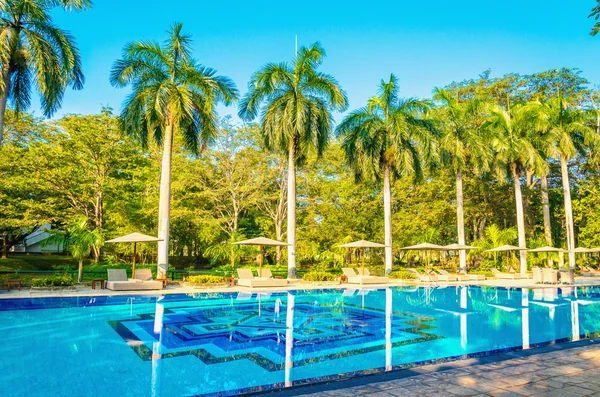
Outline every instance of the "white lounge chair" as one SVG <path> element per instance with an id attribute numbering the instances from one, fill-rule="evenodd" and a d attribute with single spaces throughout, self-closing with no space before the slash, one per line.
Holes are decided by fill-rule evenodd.
<path id="1" fill-rule="evenodd" d="M 410 268 L 406 270 L 414 274 L 420 282 L 434 282 L 438 281 L 438 277 L 436 273 L 429 272 L 421 273 L 415 269 Z"/>
<path id="2" fill-rule="evenodd" d="M 287 280 L 283 279 L 278 279 L 261 277 L 261 278 L 254 277 L 251 269 L 237 269 L 238 277 L 237 284 L 241 286 L 245 286 L 253 288 L 256 287 L 283 287 L 287 286 Z M 263 272 L 264 275 L 264 269 Z"/>
<path id="3" fill-rule="evenodd" d="M 118 291 L 143 290 L 161 290 L 164 284 L 160 281 L 156 281 L 152 279 L 152 274 L 150 269 L 136 269 L 135 279 L 127 279 L 126 269 L 108 269 L 108 276 L 106 284 L 107 289 Z"/>
<path id="4" fill-rule="evenodd" d="M 437 270 L 438 276 L 438 281 L 459 281 L 459 279 L 462 281 L 468 281 L 468 278 L 466 278 L 461 275 L 460 279 L 458 275 L 454 275 L 445 270 L 441 269 Z"/>
<path id="5" fill-rule="evenodd" d="M 600 276 L 600 271 L 594 269 L 587 266 L 582 266 L 582 268 L 580 274 L 581 276 L 588 277 L 595 277 Z"/>
<path id="6" fill-rule="evenodd" d="M 558 272 L 552 269 L 548 268 L 544 268 L 543 271 L 543 283 L 546 284 L 557 284 L 558 282 Z"/>
<path id="7" fill-rule="evenodd" d="M 516 280 L 521 279 L 521 278 L 520 274 L 516 273 L 504 273 L 495 268 L 490 269 L 494 274 L 495 277 L 499 279 L 507 279 Z"/>
<path id="8" fill-rule="evenodd" d="M 560 274 L 560 282 L 563 284 L 568 284 L 572 285 L 575 283 L 574 276 L 574 270 L 570 269 L 565 270 L 567 271 L 561 271 Z"/>
<path id="9" fill-rule="evenodd" d="M 467 271 L 461 270 L 463 271 L 459 271 L 460 275 L 464 277 L 465 275 L 469 281 L 485 281 L 486 279 L 485 275 L 479 274 L 472 274 L 465 272 Z M 462 281 L 460 277 L 459 279 L 461 281 Z"/>
<path id="10" fill-rule="evenodd" d="M 343 273 L 346 277 L 349 284 L 357 284 L 361 285 L 366 284 L 384 284 L 389 283 L 389 279 L 386 277 L 380 277 L 369 275 L 362 276 L 358 274 L 351 268 L 342 268 Z M 365 274 L 367 273 L 365 270 Z"/>
<path id="11" fill-rule="evenodd" d="M 533 282 L 536 284 L 542 284 L 543 282 L 543 276 L 542 269 L 541 269 L 538 267 L 534 267 L 532 268 L 533 276 Z"/>

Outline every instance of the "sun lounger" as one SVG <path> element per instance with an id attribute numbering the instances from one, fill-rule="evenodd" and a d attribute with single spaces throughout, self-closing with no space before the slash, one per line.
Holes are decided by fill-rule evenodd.
<path id="1" fill-rule="evenodd" d="M 504 273 L 495 268 L 490 269 L 494 274 L 495 277 L 499 279 L 507 279 L 514 280 L 521 279 L 521 278 L 520 274 L 516 273 Z"/>
<path id="2" fill-rule="evenodd" d="M 470 274 L 464 271 L 460 271 L 460 276 L 464 277 L 466 276 L 468 281 L 485 281 L 486 279 L 485 275 L 477 274 Z M 460 277 L 459 280 L 459 281 L 463 281 Z"/>
<path id="3" fill-rule="evenodd" d="M 125 269 L 108 269 L 108 277 L 106 283 L 106 288 L 110 290 L 120 291 L 141 290 L 161 290 L 164 284 L 160 281 L 154 281 L 152 278 L 152 274 L 150 269 L 136 269 L 135 279 L 128 279 Z"/>
<path id="4" fill-rule="evenodd" d="M 358 274 L 351 268 L 342 268 L 342 270 L 347 279 L 348 284 L 357 284 L 361 285 L 366 284 L 384 284 L 389 283 L 389 279 L 386 277 L 380 277 L 368 275 L 362 276 Z"/>
<path id="5" fill-rule="evenodd" d="M 438 281 L 438 277 L 436 273 L 421 273 L 415 269 L 410 268 L 406 270 L 416 275 L 417 281 L 424 282 L 434 282 Z"/>
<path id="6" fill-rule="evenodd" d="M 533 274 L 533 281 L 535 284 L 539 284 L 543 283 L 543 276 L 542 269 L 541 269 L 538 267 L 534 267 L 532 268 Z"/>
<path id="7" fill-rule="evenodd" d="M 560 274 L 560 282 L 563 284 L 568 284 L 572 285 L 575 283 L 574 276 L 574 270 L 570 269 L 565 270 L 567 271 L 561 271 Z"/>
<path id="8" fill-rule="evenodd" d="M 468 277 L 464 277 L 463 275 L 452 274 L 446 271 L 446 270 L 441 269 L 437 271 L 438 275 L 438 281 L 468 281 Z"/>
<path id="9" fill-rule="evenodd" d="M 557 284 L 558 282 L 558 272 L 554 270 L 549 268 L 545 268 L 542 272 L 543 276 L 543 283 L 546 284 Z"/>
<path id="10" fill-rule="evenodd" d="M 259 287 L 283 287 L 287 286 L 287 280 L 283 279 L 266 278 L 262 277 L 260 278 L 254 277 L 251 269 L 237 269 L 238 277 L 237 281 L 237 285 L 241 286 L 252 287 L 250 288 Z"/>
<path id="11" fill-rule="evenodd" d="M 588 277 L 600 277 L 600 271 L 594 269 L 587 266 L 583 266 L 581 271 L 580 274 L 581 276 Z"/>

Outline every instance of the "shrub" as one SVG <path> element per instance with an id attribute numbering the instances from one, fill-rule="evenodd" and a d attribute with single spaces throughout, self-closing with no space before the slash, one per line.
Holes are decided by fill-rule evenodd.
<path id="1" fill-rule="evenodd" d="M 320 271 L 311 271 L 306 273 L 302 276 L 303 280 L 308 281 L 335 281 L 337 277 L 336 275 L 328 272 Z"/>
<path id="2" fill-rule="evenodd" d="M 224 282 L 224 278 L 220 276 L 208 275 L 195 275 L 193 276 L 189 276 L 186 278 L 186 282 L 204 284 L 216 283 L 220 283 Z"/>
<path id="3" fill-rule="evenodd" d="M 479 275 L 483 275 L 487 277 L 494 277 L 494 273 L 492 271 L 480 269 L 476 269 L 478 270 L 474 270 L 467 272 L 470 274 Z"/>
<path id="4" fill-rule="evenodd" d="M 394 279 L 410 280 L 416 278 L 416 275 L 406 270 L 397 270 L 399 271 L 394 271 L 389 274 L 388 277 Z"/>
<path id="5" fill-rule="evenodd" d="M 70 286 L 74 286 L 74 280 L 68 275 L 55 275 L 51 276 L 39 277 L 32 279 L 32 287 L 51 287 Z"/>

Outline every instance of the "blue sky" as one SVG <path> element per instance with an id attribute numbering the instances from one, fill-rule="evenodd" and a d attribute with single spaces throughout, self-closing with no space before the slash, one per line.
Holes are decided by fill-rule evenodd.
<path id="1" fill-rule="evenodd" d="M 82 56 L 87 83 L 83 91 L 67 91 L 62 108 L 55 117 L 68 113 L 97 113 L 104 104 L 118 111 L 129 89 L 112 89 L 108 80 L 111 65 L 127 42 L 144 39 L 163 40 L 170 25 L 177 20 L 183 22 L 184 30 L 193 35 L 195 57 L 202 63 L 233 79 L 242 93 L 246 93 L 249 76 L 266 62 L 291 60 L 294 53 L 294 37 L 298 34 L 300 45 L 309 45 L 318 39 L 329 53 L 321 70 L 335 76 L 348 94 L 351 109 L 362 106 L 375 91 L 378 82 L 393 72 L 400 78 L 402 96 L 429 97 L 434 86 L 444 86 L 453 81 L 476 77 L 489 67 L 495 77 L 510 72 L 525 74 L 561 67 L 579 67 L 593 84 L 600 84 L 599 56 L 600 38 L 587 35 L 593 23 L 587 16 L 596 2 L 589 0 L 506 0 L 500 2 L 431 0 L 427 1 L 348 1 L 306 0 L 302 2 L 173 0 L 167 2 L 155 0 L 96 0 L 93 9 L 79 13 L 54 12 L 55 22 L 75 35 Z M 222 108 L 220 114 L 237 113 L 236 107 Z M 35 102 L 32 110 L 39 114 L 39 108 Z"/>

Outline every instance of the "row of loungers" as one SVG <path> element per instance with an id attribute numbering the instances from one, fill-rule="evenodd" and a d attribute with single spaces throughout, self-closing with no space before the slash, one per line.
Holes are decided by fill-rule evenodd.
<path id="1" fill-rule="evenodd" d="M 105 286 L 108 289 L 116 291 L 147 290 L 161 290 L 164 284 L 160 281 L 156 281 L 152 279 L 152 274 L 151 269 L 137 269 L 134 278 L 128 278 L 125 269 L 108 269 L 108 277 Z"/>
<path id="2" fill-rule="evenodd" d="M 415 269 L 406 269 L 411 273 L 415 274 L 417 280 L 424 282 L 432 282 L 441 281 L 445 282 L 456 281 L 482 281 L 486 279 L 484 275 L 461 273 L 456 274 L 452 274 L 442 269 L 437 271 L 433 270 L 429 271 L 430 272 L 421 273 Z"/>

